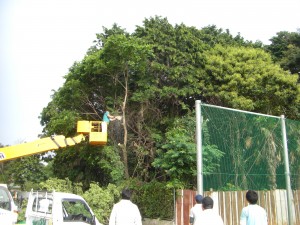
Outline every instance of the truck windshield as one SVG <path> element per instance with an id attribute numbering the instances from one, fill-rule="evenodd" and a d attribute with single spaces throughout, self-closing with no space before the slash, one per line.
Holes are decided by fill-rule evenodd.
<path id="1" fill-rule="evenodd" d="M 84 201 L 71 199 L 64 199 L 62 200 L 63 214 L 63 219 L 65 222 L 68 221 L 78 221 L 85 222 L 89 224 L 92 224 L 93 218 L 93 216 L 89 209 L 89 208 Z"/>
<path id="2" fill-rule="evenodd" d="M 8 210 L 10 211 L 12 206 L 11 203 L 12 200 L 11 199 L 9 191 L 5 188 L 1 186 L 0 187 L 0 208 L 3 209 Z"/>

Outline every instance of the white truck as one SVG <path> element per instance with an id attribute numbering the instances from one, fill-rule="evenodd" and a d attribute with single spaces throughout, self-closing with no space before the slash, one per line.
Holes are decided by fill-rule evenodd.
<path id="1" fill-rule="evenodd" d="M 88 225 L 101 225 L 90 208 L 83 198 L 77 195 L 67 193 L 53 192 L 31 192 L 29 196 L 25 217 L 26 217 L 26 225 Z M 77 136 L 70 138 L 66 138 L 62 135 L 42 138 L 32 142 L 24 143 L 12 146 L 0 147 L 0 163 L 22 157 L 42 153 L 53 150 L 58 150 L 69 146 L 73 146 L 82 142 L 84 142 L 88 136 L 90 145 L 103 146 L 107 144 L 107 126 L 106 122 L 100 121 L 77 121 Z M 7 185 L 0 185 L 0 225 L 13 225 L 17 222 L 18 214 L 18 209 L 14 202 L 10 193 L 7 188 Z"/>
<path id="2" fill-rule="evenodd" d="M 31 191 L 29 195 L 28 200 L 25 217 L 26 217 L 26 225 L 101 225 L 95 216 L 95 215 L 89 206 L 84 199 L 80 196 L 73 194 L 68 193 L 56 192 Z"/>
<path id="3" fill-rule="evenodd" d="M 6 184 L 0 184 L 0 224 L 3 225 L 12 225 L 16 223 L 17 222 L 18 214 L 18 208 L 14 202 L 13 198 L 12 198 L 11 194 L 8 189 Z"/>

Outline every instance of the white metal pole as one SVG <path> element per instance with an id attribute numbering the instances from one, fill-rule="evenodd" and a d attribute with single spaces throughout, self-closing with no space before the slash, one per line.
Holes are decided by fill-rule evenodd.
<path id="1" fill-rule="evenodd" d="M 202 161 L 202 123 L 201 106 L 201 102 L 200 100 L 196 100 L 195 104 L 196 108 L 196 135 L 197 153 L 197 190 L 198 194 L 203 194 L 203 180 Z"/>
<path id="2" fill-rule="evenodd" d="M 293 199 L 291 187 L 290 178 L 289 162 L 288 153 L 288 149 L 286 133 L 285 119 L 284 115 L 281 115 L 281 123 L 282 133 L 284 152 L 285 171 L 286 186 L 287 200 L 288 213 L 288 217 L 289 225 L 293 225 L 293 214 L 292 209 L 293 203 Z"/>
<path id="3" fill-rule="evenodd" d="M 203 103 L 200 105 L 204 106 L 208 106 L 212 108 L 226 109 L 226 110 L 238 112 L 249 114 L 253 115 L 264 116 L 275 118 L 279 118 L 281 117 L 264 114 L 258 113 L 248 111 L 235 109 L 231 108 L 224 107 L 215 105 L 211 105 Z"/>

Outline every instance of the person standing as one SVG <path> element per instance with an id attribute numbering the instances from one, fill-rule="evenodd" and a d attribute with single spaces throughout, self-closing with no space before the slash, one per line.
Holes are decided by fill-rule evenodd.
<path id="1" fill-rule="evenodd" d="M 262 206 L 257 205 L 258 197 L 258 193 L 252 190 L 248 190 L 246 194 L 246 198 L 249 204 L 249 205 L 243 208 L 241 213 L 240 220 L 240 225 L 267 225 L 268 223 L 267 218 L 267 214 L 264 208 L 260 207 Z"/>
<path id="2" fill-rule="evenodd" d="M 191 208 L 190 213 L 190 224 L 194 224 L 196 221 L 198 216 L 202 211 L 202 202 L 203 196 L 199 194 L 195 196 L 195 198 L 196 204 Z"/>
<path id="3" fill-rule="evenodd" d="M 214 203 L 212 198 L 208 196 L 207 196 L 202 199 L 202 206 L 203 212 L 198 215 L 197 220 L 194 224 L 195 225 L 224 225 L 222 218 L 222 217 L 213 210 L 213 205 Z"/>
<path id="4" fill-rule="evenodd" d="M 131 190 L 127 189 L 123 189 L 121 195 L 122 199 L 117 203 L 114 205 L 111 214 L 110 213 L 109 225 L 142 225 L 142 221 L 140 212 L 138 208 L 135 204 L 130 201 L 132 193 Z"/>
<path id="5" fill-rule="evenodd" d="M 111 121 L 115 120 L 116 118 L 114 116 L 110 115 L 109 111 L 105 111 L 104 115 L 103 116 L 103 122 L 106 122 L 107 124 Z"/>
<path id="6" fill-rule="evenodd" d="M 116 119 L 116 117 L 115 117 L 111 115 L 110 115 L 109 111 L 105 111 L 105 113 L 104 113 L 101 125 L 101 131 L 105 133 L 106 133 L 108 129 L 108 125 L 110 121 L 112 121 Z"/>

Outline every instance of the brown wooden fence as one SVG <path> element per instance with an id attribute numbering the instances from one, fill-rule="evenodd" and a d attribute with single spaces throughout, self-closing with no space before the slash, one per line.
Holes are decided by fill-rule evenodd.
<path id="1" fill-rule="evenodd" d="M 235 191 L 231 192 L 204 192 L 203 196 L 211 196 L 214 201 L 214 210 L 222 216 L 225 225 L 239 225 L 239 219 L 242 208 L 248 204 L 245 197 L 246 191 Z M 266 209 L 268 217 L 268 225 L 288 225 L 288 215 L 286 194 L 286 190 L 275 190 L 273 191 L 258 191 L 259 199 L 258 204 Z M 196 195 L 196 191 L 188 190 L 179 190 L 177 193 L 176 204 L 176 208 L 175 225 L 189 225 L 189 213 L 191 208 L 195 203 L 194 196 Z M 295 223 L 291 225 L 300 225 L 300 190 L 295 190 L 297 191 L 293 191 L 293 201 L 294 203 L 292 207 L 294 222 Z"/>

